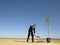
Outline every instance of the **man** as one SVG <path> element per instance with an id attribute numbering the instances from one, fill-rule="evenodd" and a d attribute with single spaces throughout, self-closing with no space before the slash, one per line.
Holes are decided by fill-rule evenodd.
<path id="1" fill-rule="evenodd" d="M 32 40 L 32 42 L 34 42 L 34 38 L 35 30 L 35 24 L 34 24 L 30 26 L 28 32 L 27 43 L 31 34 Z"/>

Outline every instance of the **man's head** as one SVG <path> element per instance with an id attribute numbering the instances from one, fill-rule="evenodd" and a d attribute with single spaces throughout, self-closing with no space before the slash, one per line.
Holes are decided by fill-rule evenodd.
<path id="1" fill-rule="evenodd" d="M 33 26 L 36 26 L 36 24 L 33 24 Z"/>
<path id="2" fill-rule="evenodd" d="M 34 29 L 36 25 L 36 24 L 31 25 L 33 26 Z"/>

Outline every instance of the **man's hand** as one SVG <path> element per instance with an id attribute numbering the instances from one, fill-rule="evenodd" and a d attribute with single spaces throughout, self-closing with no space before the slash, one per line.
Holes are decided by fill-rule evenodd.
<path id="1" fill-rule="evenodd" d="M 36 33 L 33 34 L 32 32 L 28 32 L 34 36 L 35 34 Z"/>
<path id="2" fill-rule="evenodd" d="M 31 32 L 30 33 L 31 35 Z"/>

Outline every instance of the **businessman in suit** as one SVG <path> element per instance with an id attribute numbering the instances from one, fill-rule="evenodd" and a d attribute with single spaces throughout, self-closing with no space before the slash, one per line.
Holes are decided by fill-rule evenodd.
<path id="1" fill-rule="evenodd" d="M 28 32 L 27 43 L 31 34 L 32 40 L 33 43 L 34 41 L 34 40 L 35 28 L 36 25 L 34 24 L 30 26 Z"/>

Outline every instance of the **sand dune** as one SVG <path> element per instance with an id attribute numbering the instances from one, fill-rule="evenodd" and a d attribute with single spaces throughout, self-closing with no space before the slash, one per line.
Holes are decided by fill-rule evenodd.
<path id="1" fill-rule="evenodd" d="M 35 39 L 35 42 L 33 44 L 30 39 L 28 43 L 27 44 L 26 39 L 16 38 L 0 38 L 0 45 L 60 45 L 60 39 L 51 39 L 51 43 L 47 43 L 46 40 L 47 39 Z"/>

